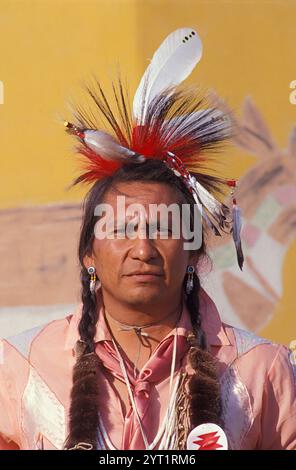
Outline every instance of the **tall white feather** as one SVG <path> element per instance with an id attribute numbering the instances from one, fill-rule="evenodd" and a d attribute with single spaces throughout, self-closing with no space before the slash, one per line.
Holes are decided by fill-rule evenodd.
<path id="1" fill-rule="evenodd" d="M 190 28 L 181 28 L 170 34 L 164 41 L 154 54 L 152 59 L 143 76 L 134 97 L 133 106 L 133 113 L 139 124 L 144 123 L 148 105 L 156 95 L 162 92 L 169 87 L 175 87 L 189 76 L 192 71 L 201 58 L 202 54 L 202 42 L 196 31 Z"/>

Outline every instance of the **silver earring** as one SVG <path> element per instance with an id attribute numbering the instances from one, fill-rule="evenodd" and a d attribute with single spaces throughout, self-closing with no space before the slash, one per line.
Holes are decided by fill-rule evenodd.
<path id="1" fill-rule="evenodd" d="M 94 267 L 92 266 L 90 266 L 87 270 L 90 276 L 90 284 L 89 288 L 91 293 L 93 294 L 95 292 L 96 282 L 97 277 L 96 276 L 96 272 Z"/>
<path id="2" fill-rule="evenodd" d="M 188 295 L 192 292 L 193 288 L 193 275 L 195 271 L 195 270 L 194 266 L 190 265 L 188 266 L 187 267 L 187 274 L 188 276 L 186 286 L 186 294 Z"/>

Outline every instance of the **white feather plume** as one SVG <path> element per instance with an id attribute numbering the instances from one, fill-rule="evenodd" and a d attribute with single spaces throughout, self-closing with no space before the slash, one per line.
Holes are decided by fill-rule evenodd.
<path id="1" fill-rule="evenodd" d="M 196 65 L 200 61 L 202 54 L 202 43 L 196 31 L 190 28 L 181 28 L 171 33 L 164 41 L 154 54 L 152 59 L 143 76 L 134 97 L 133 106 L 133 113 L 135 118 L 141 123 L 145 122 L 145 117 L 149 103 L 153 100 L 157 94 L 162 93 L 165 89 L 176 86 L 188 77 Z"/>
<path id="2" fill-rule="evenodd" d="M 102 157 L 107 160 L 122 160 L 120 161 L 131 159 L 132 161 L 141 162 L 145 160 L 144 157 L 129 149 L 118 144 L 115 138 L 106 132 L 97 130 L 85 130 L 84 133 L 84 141 L 89 148 L 98 154 Z"/>
<path id="3" fill-rule="evenodd" d="M 230 118 L 221 111 L 222 110 L 211 108 L 205 108 L 190 114 L 178 116 L 171 119 L 167 120 L 167 132 L 172 140 L 177 136 L 182 134 L 186 134 L 191 128 L 192 124 L 196 126 L 196 123 L 199 123 L 200 129 L 200 133 L 203 134 L 204 132 L 204 126 L 208 123 L 212 123 L 212 129 L 220 132 L 221 134 L 229 132 L 229 130 L 231 123 Z M 199 137 L 198 131 L 196 131 L 196 136 Z"/>
<path id="4" fill-rule="evenodd" d="M 191 176 L 190 177 L 190 182 L 193 188 L 197 193 L 203 205 L 207 208 L 210 213 L 214 214 L 219 213 L 219 211 L 221 204 L 206 188 L 197 181 L 195 177 Z"/>

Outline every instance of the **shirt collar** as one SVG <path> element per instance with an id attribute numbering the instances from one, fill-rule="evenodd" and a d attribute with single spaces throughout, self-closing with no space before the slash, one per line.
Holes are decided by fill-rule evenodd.
<path id="1" fill-rule="evenodd" d="M 216 306 L 212 300 L 201 287 L 199 297 L 201 320 L 202 327 L 207 337 L 208 344 L 212 346 L 226 346 L 231 344 L 222 323 Z M 95 342 L 104 341 L 112 341 L 112 337 L 105 320 L 103 303 L 102 298 L 101 287 L 99 287 L 97 291 L 97 295 L 99 312 L 99 316 L 95 338 Z M 65 350 L 73 349 L 78 338 L 79 340 L 78 327 L 82 312 L 82 304 L 80 304 L 75 312 L 70 319 L 68 330 L 66 334 L 65 346 Z M 183 309 L 177 328 L 172 330 L 167 336 L 168 337 L 176 333 L 187 336 L 187 335 L 192 329 L 190 317 L 185 301 L 183 302 Z"/>

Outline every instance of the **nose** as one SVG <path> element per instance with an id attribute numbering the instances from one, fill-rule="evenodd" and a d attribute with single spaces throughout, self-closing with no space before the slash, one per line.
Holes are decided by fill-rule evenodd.
<path id="1" fill-rule="evenodd" d="M 153 240 L 150 240 L 147 235 L 147 238 L 142 238 L 136 237 L 133 241 L 133 245 L 130 254 L 133 259 L 137 259 L 146 262 L 152 259 L 154 259 L 158 257 L 158 252 L 153 242 Z"/>

